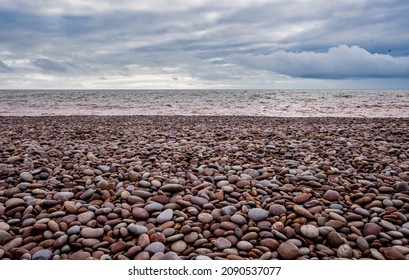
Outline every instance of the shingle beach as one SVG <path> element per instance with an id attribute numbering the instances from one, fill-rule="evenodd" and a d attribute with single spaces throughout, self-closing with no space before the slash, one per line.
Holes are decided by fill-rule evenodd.
<path id="1" fill-rule="evenodd" d="M 226 116 L 58 116 L 52 117 L 0 117 L 0 259 L 184 259 L 405 259 L 409 259 L 409 119 L 389 118 L 285 118 Z"/>

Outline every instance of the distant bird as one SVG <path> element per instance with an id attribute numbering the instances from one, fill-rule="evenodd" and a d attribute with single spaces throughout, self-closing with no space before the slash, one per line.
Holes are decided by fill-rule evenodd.
<path id="1" fill-rule="evenodd" d="M 389 49 L 388 52 L 391 52 L 391 49 Z"/>

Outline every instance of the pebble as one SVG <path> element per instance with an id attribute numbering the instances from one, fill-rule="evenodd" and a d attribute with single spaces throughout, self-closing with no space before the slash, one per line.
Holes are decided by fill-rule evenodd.
<path id="1" fill-rule="evenodd" d="M 129 232 L 136 236 L 138 236 L 144 233 L 147 233 L 148 231 L 148 230 L 145 226 L 136 224 L 129 224 L 127 228 Z"/>
<path id="2" fill-rule="evenodd" d="M 372 235 L 377 236 L 380 234 L 382 228 L 378 225 L 375 223 L 366 223 L 362 231 L 363 235 L 366 236 Z"/>
<path id="3" fill-rule="evenodd" d="M 216 241 L 215 246 L 216 244 L 217 249 L 222 250 L 227 249 L 225 248 L 230 248 L 232 245 L 230 241 L 223 237 L 219 237 Z"/>
<path id="4" fill-rule="evenodd" d="M 299 255 L 299 250 L 297 246 L 292 242 L 291 241 L 287 241 L 282 243 L 281 243 L 278 248 L 277 251 L 280 257 L 285 260 L 291 260 L 296 259 Z"/>
<path id="5" fill-rule="evenodd" d="M 384 255 L 387 260 L 405 260 L 405 256 L 395 248 L 393 247 L 386 247 L 388 248 L 384 248 Z"/>
<path id="6" fill-rule="evenodd" d="M 337 256 L 340 258 L 344 258 L 351 259 L 353 255 L 353 252 L 351 246 L 348 244 L 343 244 L 339 246 L 337 252 Z"/>
<path id="7" fill-rule="evenodd" d="M 159 214 L 159 215 L 156 219 L 157 223 L 161 224 L 172 220 L 173 219 L 173 215 L 174 211 L 171 209 L 167 209 L 165 210 Z"/>
<path id="8" fill-rule="evenodd" d="M 339 199 L 340 195 L 338 192 L 339 191 L 331 190 L 327 190 L 324 195 L 323 198 L 329 201 L 337 201 Z"/>
<path id="9" fill-rule="evenodd" d="M 50 260 L 52 257 L 52 252 L 50 250 L 46 249 L 42 249 L 40 250 L 39 250 L 32 255 L 32 260 Z"/>
<path id="10" fill-rule="evenodd" d="M 24 181 L 28 182 L 32 182 L 34 177 L 33 176 L 30 172 L 21 172 L 20 174 L 20 178 Z"/>
<path id="11" fill-rule="evenodd" d="M 153 255 L 154 254 L 159 252 L 163 253 L 165 250 L 165 245 L 159 242 L 153 242 L 144 248 L 144 251 L 149 253 Z"/>
<path id="12" fill-rule="evenodd" d="M 236 246 L 239 250 L 246 251 L 250 251 L 254 247 L 250 242 L 246 241 L 239 241 L 236 245 Z"/>
<path id="13" fill-rule="evenodd" d="M 82 228 L 80 234 L 85 238 L 97 238 L 101 237 L 104 233 L 104 230 L 101 228 L 94 228 L 84 227 L 86 228 Z"/>
<path id="14" fill-rule="evenodd" d="M 171 245 L 171 250 L 177 253 L 180 253 L 184 251 L 187 247 L 187 245 L 185 241 L 183 240 L 179 240 L 175 242 Z"/>
<path id="15" fill-rule="evenodd" d="M 132 211 L 132 215 L 134 219 L 138 221 L 143 220 L 144 220 L 148 219 L 150 215 L 149 215 L 148 211 L 143 208 L 133 208 Z"/>
<path id="16" fill-rule="evenodd" d="M 79 251 L 77 252 L 76 252 L 70 255 L 69 259 L 72 260 L 85 260 L 91 257 L 91 253 L 86 251 Z"/>
<path id="17" fill-rule="evenodd" d="M 270 206 L 269 211 L 272 216 L 279 216 L 286 213 L 287 212 L 286 208 L 282 205 L 278 204 L 274 204 Z"/>
<path id="18" fill-rule="evenodd" d="M 319 236 L 319 232 L 318 228 L 313 225 L 303 225 L 300 230 L 301 230 L 301 233 L 306 237 L 310 239 L 314 239 L 318 237 Z"/>
<path id="19" fill-rule="evenodd" d="M 213 216 L 211 214 L 205 213 L 201 213 L 198 215 L 198 219 L 201 223 L 205 224 L 209 224 L 213 222 Z"/>
<path id="20" fill-rule="evenodd" d="M 314 216 L 306 209 L 302 206 L 298 205 L 294 205 L 294 211 L 299 214 L 309 219 L 314 219 Z"/>
<path id="21" fill-rule="evenodd" d="M 269 216 L 269 212 L 263 209 L 258 208 L 254 208 L 249 210 L 248 215 L 249 218 L 255 221 L 259 221 L 264 220 Z"/>
<path id="22" fill-rule="evenodd" d="M 247 221 L 245 217 L 241 215 L 236 214 L 236 215 L 231 216 L 231 222 L 236 223 L 234 224 L 242 225 L 246 223 L 247 223 Z"/>
<path id="23" fill-rule="evenodd" d="M 32 118 L 29 123 L 23 118 L 0 118 L 0 129 L 8 132 L 2 137 L 3 149 L 0 155 L 0 172 L 4 175 L 0 183 L 0 258 L 27 259 L 187 259 L 349 259 L 409 259 L 408 184 L 409 162 L 407 158 L 407 122 L 397 119 L 321 119 L 317 130 L 316 120 L 287 119 L 234 117 L 134 116 L 109 117 L 101 116 L 57 116 L 48 118 Z M 42 136 L 34 141 L 31 131 L 41 131 Z M 87 131 L 87 139 L 83 140 L 83 131 Z"/>

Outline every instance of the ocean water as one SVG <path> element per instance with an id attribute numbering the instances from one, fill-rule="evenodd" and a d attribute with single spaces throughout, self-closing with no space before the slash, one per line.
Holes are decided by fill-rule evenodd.
<path id="1" fill-rule="evenodd" d="M 409 90 L 266 90 L 0 90 L 0 116 L 40 116 L 63 115 L 237 115 L 287 117 L 400 117 L 409 118 Z"/>

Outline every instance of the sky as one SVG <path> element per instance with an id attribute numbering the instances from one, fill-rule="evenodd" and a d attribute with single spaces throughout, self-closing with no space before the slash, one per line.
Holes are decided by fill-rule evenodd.
<path id="1" fill-rule="evenodd" d="M 395 89 L 409 89 L 409 0 L 348 0 L 336 1 L 308 0 L 228 0 L 155 0 L 143 1 L 121 0 L 61 0 L 57 1 L 37 0 L 0 0 L 0 89 L 159 89 L 230 88 L 285 88 Z"/>

